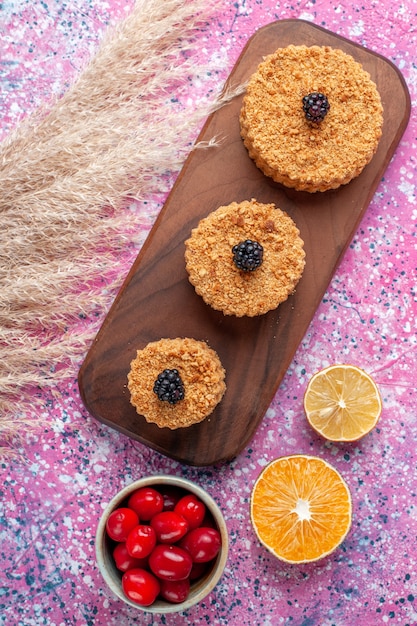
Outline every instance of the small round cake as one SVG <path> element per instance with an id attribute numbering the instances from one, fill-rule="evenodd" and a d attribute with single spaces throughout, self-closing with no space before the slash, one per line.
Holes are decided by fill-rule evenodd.
<path id="1" fill-rule="evenodd" d="M 185 242 L 185 259 L 189 280 L 203 300 L 214 309 L 222 311 L 225 315 L 246 316 L 252 317 L 263 314 L 275 308 L 293 292 L 302 274 L 305 264 L 304 243 L 300 236 L 299 230 L 288 214 L 271 204 L 262 204 L 253 199 L 251 201 L 233 202 L 226 206 L 221 206 L 199 222 L 198 226 L 192 230 L 190 238 Z"/>
<path id="2" fill-rule="evenodd" d="M 131 368 L 128 374 L 128 388 L 130 392 L 130 402 L 136 409 L 137 413 L 144 416 L 147 422 L 173 430 L 178 428 L 187 427 L 200 422 L 210 415 L 223 397 L 226 388 L 225 381 L 225 371 L 216 352 L 204 342 L 189 338 L 181 338 L 169 339 L 165 338 L 148 344 L 142 349 L 137 351 L 136 357 L 131 363 Z"/>
<path id="3" fill-rule="evenodd" d="M 300 191 L 314 192 L 335 189 L 357 177 L 372 158 L 376 150 L 382 133 L 383 109 L 379 93 L 368 72 L 348 54 L 339 49 L 326 46 L 289 45 L 266 57 L 249 80 L 240 113 L 241 136 L 250 156 L 263 173 L 277 182 Z"/>

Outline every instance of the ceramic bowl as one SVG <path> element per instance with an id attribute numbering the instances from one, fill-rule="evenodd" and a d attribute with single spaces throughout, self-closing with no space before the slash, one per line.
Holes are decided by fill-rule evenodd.
<path id="1" fill-rule="evenodd" d="M 106 583 L 113 593 L 125 603 L 141 611 L 163 614 L 185 611 L 205 598 L 214 588 L 221 577 L 227 560 L 228 550 L 228 535 L 225 521 L 220 509 L 214 500 L 206 491 L 196 484 L 186 479 L 168 475 L 162 475 L 142 478 L 132 483 L 124 488 L 114 496 L 105 509 L 100 519 L 96 533 L 96 558 L 99 569 Z M 200 578 L 191 582 L 190 592 L 186 600 L 180 603 L 171 603 L 159 598 L 150 606 L 142 606 L 129 599 L 124 593 L 122 587 L 122 573 L 116 567 L 113 559 L 112 552 L 115 544 L 109 538 L 106 531 L 106 522 L 112 511 L 126 503 L 130 495 L 139 488 L 150 486 L 158 490 L 158 486 L 162 487 L 178 488 L 185 492 L 193 494 L 202 500 L 221 535 L 222 545 L 220 551 L 210 569 Z"/>

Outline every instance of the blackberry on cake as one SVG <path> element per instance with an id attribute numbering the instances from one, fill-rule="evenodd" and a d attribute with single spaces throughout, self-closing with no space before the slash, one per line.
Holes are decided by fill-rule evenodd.
<path id="1" fill-rule="evenodd" d="M 253 241 L 248 239 L 232 247 L 233 256 L 233 260 L 237 268 L 246 271 L 254 271 L 262 264 L 263 256 L 263 247 L 257 241 Z"/>
<path id="2" fill-rule="evenodd" d="M 158 396 L 159 400 L 168 402 L 170 404 L 175 404 L 184 398 L 184 387 L 181 378 L 177 369 L 164 369 L 164 371 L 159 374 L 154 384 L 153 389 L 154 393 Z"/>

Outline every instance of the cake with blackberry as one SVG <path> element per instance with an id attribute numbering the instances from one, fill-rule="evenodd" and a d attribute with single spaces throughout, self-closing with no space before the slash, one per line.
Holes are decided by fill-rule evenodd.
<path id="1" fill-rule="evenodd" d="M 130 401 L 137 413 L 143 416 L 148 423 L 153 423 L 162 428 L 176 429 L 190 426 L 202 421 L 211 414 L 224 395 L 226 389 L 225 380 L 225 371 L 216 352 L 204 342 L 189 338 L 178 338 L 172 339 L 164 338 L 157 341 L 148 343 L 143 349 L 137 350 L 136 358 L 131 361 L 128 377 L 128 389 L 130 393 Z"/>
<path id="2" fill-rule="evenodd" d="M 289 215 L 272 204 L 264 204 L 252 199 L 251 201 L 233 202 L 228 205 L 220 207 L 201 220 L 185 243 L 185 261 L 189 279 L 195 290 L 209 306 L 227 315 L 254 317 L 274 309 L 293 292 L 303 272 L 305 261 L 304 243 L 300 236 L 299 230 Z"/>
<path id="3" fill-rule="evenodd" d="M 266 57 L 249 79 L 240 114 L 241 135 L 250 156 L 263 173 L 277 182 L 300 191 L 315 192 L 338 188 L 359 175 L 375 154 L 382 133 L 383 119 L 383 109 L 379 92 L 367 71 L 350 55 L 341 50 L 327 46 L 289 45 Z"/>

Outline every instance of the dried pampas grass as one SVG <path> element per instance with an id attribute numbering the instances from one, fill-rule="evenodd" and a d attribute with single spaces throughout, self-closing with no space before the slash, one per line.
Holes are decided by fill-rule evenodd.
<path id="1" fill-rule="evenodd" d="M 42 110 L 24 120 L 0 146 L 0 333 L 0 454 L 7 455 L 22 429 L 35 427 L 41 411 L 36 405 L 36 389 L 53 389 L 58 382 L 75 375 L 81 358 L 97 330 L 94 319 L 99 323 L 123 277 L 123 252 L 143 220 L 140 213 L 125 209 L 128 198 L 141 199 L 160 188 L 168 171 L 176 172 L 185 160 L 198 124 L 233 94 L 206 100 L 192 112 L 170 100 L 207 68 L 196 65 L 194 55 L 199 30 L 219 3 L 206 0 L 143 0 L 137 2 L 129 16 L 104 38 L 98 52 L 67 92 L 47 110 Z M 84 316 L 89 317 L 89 324 L 79 324 Z"/>

